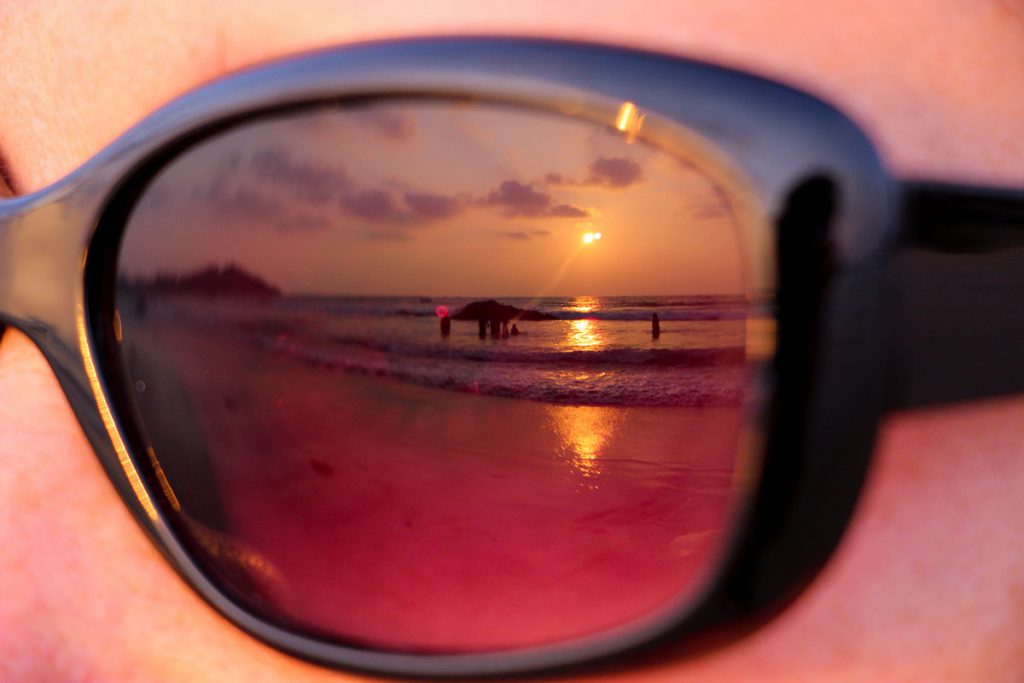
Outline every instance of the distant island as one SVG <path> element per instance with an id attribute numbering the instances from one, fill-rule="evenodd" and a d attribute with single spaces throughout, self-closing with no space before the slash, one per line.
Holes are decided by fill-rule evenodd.
<path id="1" fill-rule="evenodd" d="M 557 320 L 556 316 L 530 309 L 523 309 L 500 303 L 494 300 L 475 301 L 468 304 L 450 316 L 455 320 L 479 320 L 490 321 L 495 320 L 506 322 L 515 320 L 532 321 Z"/>
<path id="2" fill-rule="evenodd" d="M 181 274 L 173 274 L 161 273 L 151 280 L 136 280 L 123 282 L 122 286 L 150 293 L 154 292 L 200 296 L 208 298 L 229 297 L 233 298 L 266 299 L 281 297 L 281 290 L 233 263 L 223 266 L 209 266 L 191 273 Z"/>

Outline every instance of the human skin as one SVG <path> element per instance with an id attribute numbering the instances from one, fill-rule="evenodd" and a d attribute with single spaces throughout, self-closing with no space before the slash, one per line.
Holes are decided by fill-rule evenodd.
<path id="1" fill-rule="evenodd" d="M 19 193 L 41 188 L 63 176 L 161 103 L 219 74 L 257 61 L 322 45 L 417 34 L 500 33 L 565 37 L 631 45 L 719 61 L 794 83 L 834 103 L 862 124 L 895 174 L 1024 187 L 1024 4 L 952 0 L 840 0 L 827 3 L 790 0 L 632 3 L 574 0 L 489 4 L 473 0 L 411 4 L 397 0 L 371 2 L 132 2 L 107 3 L 4 3 L 0 10 L 0 150 Z M 605 675 L 635 681 L 1024 681 L 1024 495 L 1024 398 L 1012 398 L 889 416 L 882 426 L 875 464 L 850 530 L 823 574 L 797 602 L 767 627 L 729 647 L 691 659 L 666 657 L 637 669 Z M 8 330 L 0 350 L 0 681 L 345 681 L 357 676 L 320 668 L 269 649 L 220 618 L 177 577 L 137 526 L 100 469 L 45 361 L 23 335 Z"/>

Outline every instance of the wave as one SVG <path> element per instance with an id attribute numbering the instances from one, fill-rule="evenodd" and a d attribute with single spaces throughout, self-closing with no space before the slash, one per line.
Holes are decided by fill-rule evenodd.
<path id="1" fill-rule="evenodd" d="M 323 343 L 306 345 L 284 335 L 273 339 L 262 337 L 249 339 L 270 350 L 318 367 L 395 380 L 425 386 L 485 395 L 573 405 L 669 406 L 735 405 L 743 399 L 745 367 L 742 361 L 743 348 L 674 351 L 629 349 L 583 352 L 517 354 L 512 357 L 470 359 L 465 353 L 403 354 L 383 350 L 380 345 Z"/>
<path id="2" fill-rule="evenodd" d="M 485 366 L 490 372 L 479 375 L 451 371 L 447 364 L 405 364 L 393 357 L 381 356 L 370 358 L 339 354 L 323 350 L 294 347 L 282 351 L 295 359 L 325 368 L 390 379 L 429 387 L 483 395 L 569 405 L 665 406 L 692 406 L 733 405 L 741 403 L 744 393 L 742 375 L 738 367 L 731 368 L 731 372 L 722 372 L 722 367 L 694 368 L 688 377 L 658 377 L 622 373 L 596 373 L 562 372 L 550 367 L 541 368 L 533 367 L 521 372 L 509 372 L 498 363 Z"/>
<path id="3" fill-rule="evenodd" d="M 417 309 L 415 302 L 387 302 L 388 318 L 368 319 L 365 309 L 353 314 L 354 303 L 330 302 L 347 310 L 343 315 L 333 316 L 320 301 L 314 306 L 247 306 L 174 301 L 163 307 L 152 305 L 145 312 L 151 323 L 193 326 L 205 333 L 228 334 L 235 339 L 325 370 L 392 379 L 417 385 L 478 394 L 571 405 L 670 406 L 736 405 L 745 395 L 748 374 L 742 329 L 732 325 L 711 325 L 664 335 L 659 345 L 650 341 L 649 322 L 605 324 L 606 346 L 595 349 L 562 345 L 571 339 L 569 325 L 555 321 L 531 322 L 517 341 L 478 341 L 474 323 L 454 322 L 451 339 L 440 340 L 435 323 L 394 316 L 395 308 Z M 612 309 L 602 313 L 622 320 L 639 309 Z M 691 314 L 722 314 L 721 309 L 685 311 Z M 381 302 L 369 302 L 362 308 L 374 308 Z M 576 313 L 578 318 L 594 314 Z"/>
<path id="4" fill-rule="evenodd" d="M 580 312 L 574 311 L 542 311 L 550 314 L 559 320 L 581 320 L 586 319 L 616 321 L 640 321 L 651 322 L 651 311 L 623 310 L 610 310 L 606 311 Z M 747 316 L 747 312 L 740 310 L 678 310 L 669 309 L 658 313 L 660 321 L 709 321 L 744 320 Z"/>
<path id="5" fill-rule="evenodd" d="M 552 316 L 556 321 L 591 320 L 650 322 L 652 315 L 650 310 L 613 309 L 586 312 L 538 308 L 537 311 Z M 384 318 L 393 316 L 411 318 L 436 318 L 437 314 L 435 309 L 426 310 L 420 309 L 384 307 L 362 307 L 328 306 L 319 306 L 317 310 L 337 316 L 361 316 L 377 318 Z M 745 320 L 748 314 L 745 310 L 728 310 L 714 309 L 680 310 L 667 307 L 657 313 L 661 322 L 679 321 L 688 322 Z M 531 321 L 531 324 L 549 322 L 553 321 Z M 473 321 L 460 321 L 464 324 L 469 324 Z"/>
<path id="6" fill-rule="evenodd" d="M 679 349 L 608 348 L 596 350 L 548 350 L 507 347 L 453 348 L 436 345 L 422 345 L 382 340 L 372 340 L 361 337 L 332 335 L 325 338 L 338 354 L 350 350 L 361 350 L 396 356 L 456 360 L 477 363 L 497 363 L 569 366 L 616 365 L 669 367 L 674 366 L 695 367 L 744 364 L 747 350 L 739 346 Z M 277 335 L 276 342 L 303 345 L 302 337 L 290 337 L 284 333 Z"/>

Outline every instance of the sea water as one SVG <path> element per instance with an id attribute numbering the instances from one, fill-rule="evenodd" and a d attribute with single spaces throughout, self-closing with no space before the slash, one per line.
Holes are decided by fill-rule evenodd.
<path id="1" fill-rule="evenodd" d="M 172 297 L 149 314 L 217 328 L 249 344 L 339 373 L 359 373 L 458 391 L 572 405 L 694 406 L 735 404 L 741 400 L 744 388 L 746 300 L 724 296 L 654 296 L 498 298 L 499 303 L 547 314 L 552 320 L 512 320 L 520 334 L 493 338 L 489 330 L 481 340 L 478 320 L 451 320 L 450 334 L 442 336 L 440 318 L 446 314 L 454 316 L 475 297 L 282 297 L 262 302 L 223 298 Z M 652 315 L 659 317 L 660 335 L 652 334 Z"/>

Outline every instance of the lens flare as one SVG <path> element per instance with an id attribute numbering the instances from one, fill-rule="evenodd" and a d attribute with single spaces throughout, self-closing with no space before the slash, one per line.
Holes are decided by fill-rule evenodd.
<path id="1" fill-rule="evenodd" d="M 626 143 L 633 143 L 639 134 L 645 118 L 645 114 L 641 113 L 635 104 L 629 101 L 622 103 L 618 111 L 615 122 L 615 127 L 620 131 L 626 134 Z"/>

